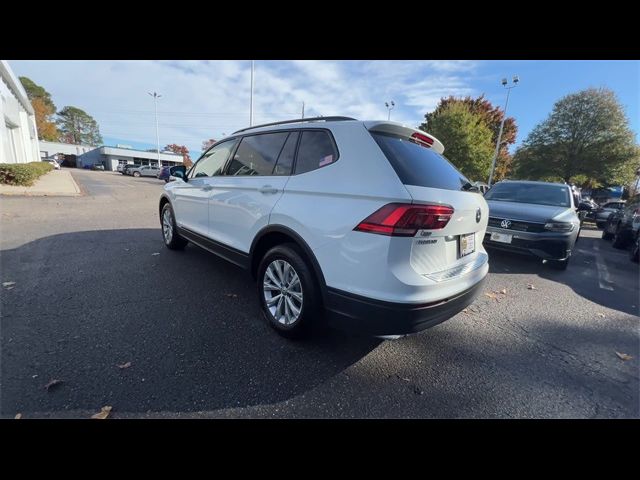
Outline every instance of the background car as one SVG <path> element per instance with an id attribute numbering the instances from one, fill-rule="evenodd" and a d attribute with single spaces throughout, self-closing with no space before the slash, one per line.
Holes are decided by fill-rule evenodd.
<path id="1" fill-rule="evenodd" d="M 136 177 L 157 177 L 160 170 L 157 166 L 145 165 L 144 166 L 140 166 L 133 168 L 128 169 L 127 173 Z"/>
<path id="2" fill-rule="evenodd" d="M 121 173 L 124 175 L 131 175 L 131 174 L 130 170 L 133 169 L 140 167 L 140 165 L 134 164 L 127 164 L 123 166 L 122 169 Z"/>
<path id="3" fill-rule="evenodd" d="M 625 248 L 636 239 L 640 225 L 640 194 L 636 194 L 633 198 L 628 201 L 622 209 L 610 214 L 604 227 L 602 238 L 606 240 L 613 239 L 613 247 L 621 249 Z"/>
<path id="4" fill-rule="evenodd" d="M 600 229 L 604 229 L 610 214 L 618 212 L 623 209 L 626 203 L 625 201 L 611 201 L 613 202 L 608 202 L 597 208 L 594 213 L 595 214 L 594 219 L 598 228 Z"/>
<path id="5" fill-rule="evenodd" d="M 165 166 L 160 169 L 160 170 L 157 175 L 157 179 L 164 180 L 166 184 L 167 183 L 169 182 L 170 172 L 171 167 Z"/>
<path id="6" fill-rule="evenodd" d="M 566 269 L 574 246 L 580 231 L 580 220 L 576 212 L 575 197 L 569 185 L 544 182 L 506 180 L 495 184 L 485 195 L 489 208 L 489 221 L 484 240 L 485 246 L 520 253 L 536 256 L 548 261 L 551 266 L 562 270 Z"/>
<path id="7" fill-rule="evenodd" d="M 59 163 L 52 159 L 45 159 L 43 161 L 52 165 L 56 170 L 60 170 L 61 168 Z"/>
<path id="8" fill-rule="evenodd" d="M 96 164 L 92 165 L 91 169 L 94 170 L 104 171 L 105 169 L 104 165 L 100 164 Z"/>

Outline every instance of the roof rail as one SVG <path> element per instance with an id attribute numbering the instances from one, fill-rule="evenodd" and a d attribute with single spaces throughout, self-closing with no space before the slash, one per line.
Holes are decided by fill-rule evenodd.
<path id="1" fill-rule="evenodd" d="M 253 129 L 270 126 L 289 124 L 294 123 L 298 123 L 318 121 L 339 121 L 358 120 L 350 117 L 342 116 L 328 116 L 326 117 L 312 117 L 281 121 L 252 126 L 235 131 L 232 135 L 238 133 Z"/>

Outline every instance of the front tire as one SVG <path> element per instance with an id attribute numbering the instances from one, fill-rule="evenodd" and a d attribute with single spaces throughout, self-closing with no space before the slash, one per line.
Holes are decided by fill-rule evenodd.
<path id="1" fill-rule="evenodd" d="M 179 235 L 177 231 L 177 227 L 173 210 L 170 203 L 166 203 L 162 209 L 161 218 L 161 223 L 163 238 L 166 247 L 172 250 L 181 250 L 185 248 L 188 243 L 188 241 Z"/>
<path id="2" fill-rule="evenodd" d="M 257 292 L 262 312 L 269 325 L 281 335 L 288 338 L 299 338 L 309 335 L 318 323 L 319 313 L 321 309 L 320 292 L 311 269 L 297 245 L 290 243 L 286 243 L 275 247 L 268 251 L 260 263 L 257 273 Z"/>
<path id="3" fill-rule="evenodd" d="M 139 177 L 142 175 L 138 172 L 134 172 L 133 175 L 135 177 Z"/>

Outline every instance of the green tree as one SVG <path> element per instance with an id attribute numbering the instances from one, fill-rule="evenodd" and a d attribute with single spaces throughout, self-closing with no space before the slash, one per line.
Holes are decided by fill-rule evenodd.
<path id="1" fill-rule="evenodd" d="M 38 136 L 40 140 L 53 141 L 58 141 L 59 133 L 52 117 L 55 114 L 56 108 L 51 98 L 50 93 L 27 77 L 19 77 L 21 82 L 34 109 L 36 124 L 38 132 Z"/>
<path id="2" fill-rule="evenodd" d="M 492 104 L 485 98 L 484 94 L 476 98 L 469 96 L 462 98 L 458 98 L 451 96 L 442 99 L 434 111 L 425 115 L 425 122 L 418 127 L 424 131 L 430 132 L 430 123 L 449 105 L 458 103 L 467 105 L 472 113 L 480 115 L 483 120 L 492 132 L 492 142 L 495 149 L 501 123 L 505 115 L 504 111 L 499 107 Z M 500 147 L 496 164 L 496 169 L 494 177 L 496 181 L 506 178 L 512 172 L 512 167 L 513 159 L 509 152 L 509 146 L 515 143 L 517 132 L 517 126 L 514 118 L 506 117 L 500 143 Z"/>
<path id="3" fill-rule="evenodd" d="M 591 88 L 566 96 L 556 102 L 549 117 L 533 129 L 516 153 L 514 161 L 517 175 L 522 178 L 538 179 L 545 178 L 558 178 L 568 183 L 577 182 L 591 186 L 602 186 L 627 184 L 632 178 L 640 156 L 638 147 L 635 143 L 633 132 L 629 129 L 629 122 L 623 108 L 612 91 L 604 88 Z"/>
<path id="4" fill-rule="evenodd" d="M 58 118 L 57 122 L 61 133 L 61 141 L 66 143 L 81 144 L 85 144 L 95 146 L 99 145 L 103 142 L 97 122 L 88 114 L 79 108 L 71 106 L 65 106 L 62 110 L 58 112 Z"/>
<path id="5" fill-rule="evenodd" d="M 473 180 L 484 181 L 488 178 L 494 147 L 492 141 L 492 132 L 483 119 L 481 115 L 472 112 L 470 106 L 461 102 L 451 102 L 439 109 L 439 114 L 428 119 L 428 132 L 440 140 L 445 146 L 444 154 L 450 161 L 468 177 Z"/>

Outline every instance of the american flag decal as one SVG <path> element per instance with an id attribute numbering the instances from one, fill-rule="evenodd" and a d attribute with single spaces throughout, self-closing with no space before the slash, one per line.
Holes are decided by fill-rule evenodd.
<path id="1" fill-rule="evenodd" d="M 333 155 L 331 154 L 326 156 L 319 162 L 319 167 L 320 167 L 324 166 L 333 162 Z"/>

